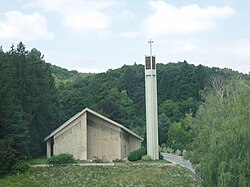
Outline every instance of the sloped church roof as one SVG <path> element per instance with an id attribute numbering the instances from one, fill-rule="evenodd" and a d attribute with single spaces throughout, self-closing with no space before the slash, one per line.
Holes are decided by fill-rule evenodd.
<path id="1" fill-rule="evenodd" d="M 58 132 L 66 127 L 72 122 L 83 114 L 87 112 L 104 120 L 115 126 L 116 126 L 122 129 L 128 133 L 141 140 L 143 140 L 144 139 L 129 129 L 122 125 L 102 115 L 88 108 L 85 108 L 85 109 L 75 115 L 68 120 L 52 132 L 43 140 L 45 141 L 49 140 L 48 139 L 52 137 Z"/>

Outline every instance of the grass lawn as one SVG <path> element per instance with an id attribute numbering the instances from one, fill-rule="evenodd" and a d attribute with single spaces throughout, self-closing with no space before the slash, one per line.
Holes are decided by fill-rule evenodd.
<path id="1" fill-rule="evenodd" d="M 33 165 L 47 164 L 47 160 L 48 161 L 47 157 L 38 157 L 40 158 L 36 158 L 29 160 L 25 161 L 26 163 L 32 166 Z M 77 163 L 87 163 L 91 161 L 83 160 L 77 160 Z"/>
<path id="2" fill-rule="evenodd" d="M 25 161 L 26 163 L 30 165 L 34 165 L 47 164 L 47 159 L 48 161 L 47 157 L 38 157 L 40 158 L 36 158 L 29 160 Z M 162 164 L 167 163 L 172 163 L 166 160 L 160 160 L 152 161 L 148 161 L 138 160 L 140 161 L 136 161 L 132 163 L 164 163 Z M 77 160 L 77 163 L 93 163 L 93 162 L 86 160 Z M 125 163 L 124 161 L 120 163 Z M 119 163 L 121 162 L 117 162 L 115 163 Z"/>
<path id="3" fill-rule="evenodd" d="M 32 165 L 43 164 L 47 164 L 47 157 L 41 157 L 37 158 L 25 161 L 27 164 Z"/>
<path id="4" fill-rule="evenodd" d="M 17 187 L 21 186 L 26 187 L 30 187 L 51 186 L 55 187 L 60 186 L 86 186 L 95 187 L 102 186 L 106 187 L 113 186 L 146 186 L 159 187 L 163 186 L 170 187 L 191 187 L 198 186 L 198 183 L 192 179 L 188 173 L 182 168 L 177 166 L 169 165 L 154 165 L 142 164 L 144 163 L 133 165 L 123 163 L 125 164 L 121 164 L 113 166 L 66 166 L 48 167 L 44 167 L 30 168 L 28 172 L 18 175 L 7 176 L 0 178 L 0 186 L 9 187 Z"/>

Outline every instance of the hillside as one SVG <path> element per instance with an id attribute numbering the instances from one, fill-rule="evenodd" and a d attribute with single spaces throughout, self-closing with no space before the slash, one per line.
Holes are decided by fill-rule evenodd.
<path id="1" fill-rule="evenodd" d="M 75 70 L 72 70 L 70 71 L 65 68 L 62 68 L 58 66 L 48 63 L 49 66 L 51 70 L 52 76 L 54 77 L 55 81 L 55 83 L 56 87 L 60 85 L 61 83 L 66 84 L 64 83 L 72 82 L 80 78 L 85 78 L 86 76 L 93 75 L 92 73 L 80 73 Z"/>
<path id="2" fill-rule="evenodd" d="M 83 76 L 76 72 L 69 72 L 64 69 L 52 67 L 54 76 L 58 79 L 61 84 L 57 89 L 59 97 L 60 121 L 62 123 L 79 111 L 86 107 L 88 107 L 130 128 L 142 136 L 145 134 L 145 116 L 144 75 L 144 66 L 139 64 L 125 65 L 122 67 L 114 70 L 110 70 L 104 73 L 93 74 L 90 76 Z M 157 64 L 158 101 L 160 122 L 167 117 L 168 124 L 159 124 L 160 128 L 160 132 L 167 128 L 171 123 L 176 122 L 185 117 L 186 113 L 190 113 L 195 114 L 201 102 L 203 102 L 202 93 L 211 88 L 211 77 L 221 77 L 225 82 L 237 77 L 247 78 L 249 76 L 227 69 L 211 68 L 200 65 L 196 66 L 185 62 L 162 64 Z M 160 143 L 166 143 L 166 132 L 160 135 Z M 61 75 L 63 70 L 64 76 Z"/>

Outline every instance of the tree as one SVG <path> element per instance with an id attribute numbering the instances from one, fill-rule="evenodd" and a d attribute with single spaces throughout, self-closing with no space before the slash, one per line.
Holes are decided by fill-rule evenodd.
<path id="1" fill-rule="evenodd" d="M 26 65 L 23 78 L 24 82 L 23 91 L 25 93 L 22 97 L 21 101 L 23 109 L 25 113 L 25 117 L 29 124 L 29 132 L 32 140 L 30 145 L 30 149 L 33 156 L 37 156 L 43 154 L 45 150 L 43 141 L 44 137 L 52 131 L 58 124 L 58 113 L 56 95 L 54 80 L 48 65 L 43 61 L 43 55 L 41 55 L 41 52 L 36 49 L 32 49 L 28 54 L 23 65 L 27 64 Z"/>
<path id="2" fill-rule="evenodd" d="M 133 66 L 126 66 L 126 65 L 121 68 L 122 72 L 119 78 L 119 82 L 118 87 L 119 91 L 126 90 L 129 97 L 131 98 L 135 105 L 136 110 L 136 114 L 137 112 L 139 116 L 140 115 L 145 112 L 144 108 L 145 104 L 145 93 L 144 89 L 145 89 L 144 71 L 144 67 L 141 65 L 134 64 Z"/>
<path id="3" fill-rule="evenodd" d="M 193 140 L 193 132 L 191 127 L 194 119 L 193 120 L 192 114 L 187 114 L 185 118 L 180 120 L 180 122 L 176 122 L 171 125 L 168 132 L 168 144 L 172 149 L 176 150 L 178 149 L 182 151 L 185 149 L 189 149 L 189 147 L 191 143 Z"/>
<path id="4" fill-rule="evenodd" d="M 197 98 L 199 98 L 198 94 L 200 89 L 199 87 L 199 83 L 197 79 L 197 77 L 195 73 L 195 66 L 193 66 L 189 65 L 185 60 L 184 62 L 180 64 L 179 71 L 182 73 L 179 73 L 178 82 L 178 84 L 179 92 L 176 93 L 180 99 L 185 100 L 191 98 L 199 99 Z"/>
<path id="5" fill-rule="evenodd" d="M 30 138 L 28 132 L 28 123 L 24 118 L 24 114 L 22 108 L 20 98 L 22 92 L 21 87 L 22 85 L 20 80 L 21 80 L 18 76 L 20 72 L 19 70 L 21 61 L 17 62 L 18 58 L 16 53 L 14 52 L 12 53 L 0 53 L 0 102 L 0 157 L 0 175 L 4 174 L 10 171 L 11 167 L 14 165 L 17 160 L 22 159 L 29 156 L 30 152 L 29 148 Z"/>
<path id="6" fill-rule="evenodd" d="M 210 83 L 211 81 L 211 88 L 213 89 L 211 89 L 214 93 L 215 97 L 216 95 L 220 101 L 222 100 L 225 93 L 224 90 L 224 78 L 222 76 L 216 75 L 218 76 L 211 76 L 210 80 L 211 79 Z"/>
<path id="7" fill-rule="evenodd" d="M 179 119 L 183 117 L 182 116 L 180 109 L 179 102 L 175 102 L 172 100 L 164 100 L 166 101 L 162 102 L 159 108 L 160 113 L 165 113 L 166 116 L 170 118 L 170 120 L 174 122 L 175 121 L 179 121 Z"/>
<path id="8" fill-rule="evenodd" d="M 13 140 L 14 139 L 5 137 L 4 139 L 0 139 L 0 148 L 1 146 L 0 154 L 0 176 L 5 174 L 9 172 L 17 160 L 16 153 L 17 155 L 17 151 L 13 148 Z"/>
<path id="9" fill-rule="evenodd" d="M 131 122 L 133 117 L 134 117 L 133 113 L 134 113 L 133 101 L 129 98 L 126 91 L 123 91 L 119 92 L 117 88 L 113 88 L 108 92 L 107 96 L 102 99 L 98 104 L 98 106 L 99 110 L 107 116 L 116 121 L 128 127 Z"/>
<path id="10" fill-rule="evenodd" d="M 0 140 L 5 140 L 7 137 L 12 138 L 12 147 L 18 153 L 14 154 L 17 160 L 33 156 L 43 155 L 44 151 L 44 144 L 43 140 L 45 136 L 55 128 L 57 124 L 57 104 L 55 92 L 54 81 L 48 66 L 43 60 L 43 57 L 39 51 L 35 49 L 26 52 L 25 46 L 20 42 L 15 50 L 13 45 L 10 52 L 0 53 L 0 101 Z"/>
<path id="11" fill-rule="evenodd" d="M 159 143 L 160 145 L 167 142 L 168 138 L 168 133 L 169 127 L 171 123 L 170 119 L 169 119 L 165 113 L 163 113 L 159 115 L 159 123 L 158 121 L 159 129 Z"/>
<path id="12" fill-rule="evenodd" d="M 249 128 L 250 114 L 250 81 L 236 80 L 223 86 L 223 93 L 220 92 L 220 97 L 218 97 L 217 92 L 211 92 L 207 95 L 205 104 L 200 108 L 193 127 L 195 136 L 192 146 L 192 151 L 191 161 L 196 164 L 197 170 L 201 177 L 205 186 L 217 186 L 221 187 L 228 186 L 241 186 L 246 187 L 250 185 L 249 175 L 250 171 L 250 132 Z"/>

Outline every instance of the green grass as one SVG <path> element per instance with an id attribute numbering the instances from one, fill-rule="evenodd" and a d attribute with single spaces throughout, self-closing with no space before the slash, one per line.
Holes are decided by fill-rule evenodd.
<path id="1" fill-rule="evenodd" d="M 55 187 L 60 186 L 88 186 L 93 187 L 126 186 L 146 186 L 159 187 L 163 186 L 168 187 L 193 187 L 198 186 L 198 183 L 192 179 L 188 173 L 182 168 L 177 166 L 169 165 L 157 165 L 151 166 L 147 164 L 138 164 L 134 165 L 128 164 L 121 164 L 123 165 L 107 166 L 81 166 L 47 167 L 30 168 L 28 172 L 18 175 L 7 176 L 0 178 L 0 186 L 9 187 L 30 187 L 37 186 L 35 187 L 51 186 Z"/>
<path id="2" fill-rule="evenodd" d="M 25 161 L 27 164 L 32 165 L 47 164 L 47 157 L 40 157 L 38 158 L 37 158 Z M 130 163 L 164 163 L 162 164 L 168 163 L 172 163 L 166 160 L 160 160 L 152 161 L 148 161 L 138 160 L 140 161 L 135 161 Z M 91 161 L 85 160 L 77 160 L 77 163 L 92 163 Z M 125 161 L 120 162 L 122 163 L 125 163 Z M 118 163 L 119 163 L 119 162 L 115 162 Z"/>
<path id="3" fill-rule="evenodd" d="M 25 161 L 27 164 L 32 165 L 43 164 L 47 164 L 47 158 L 45 157 L 40 157 L 38 158 L 37 158 Z"/>
<path id="4" fill-rule="evenodd" d="M 47 164 L 48 159 L 46 158 L 48 157 L 38 157 L 40 158 L 36 158 L 29 160 L 25 161 L 26 163 L 30 165 L 34 165 Z M 79 163 L 90 163 L 90 161 L 84 160 L 76 160 L 78 164 Z"/>
<path id="5" fill-rule="evenodd" d="M 150 163 L 148 164 L 152 163 L 159 164 L 157 163 L 161 164 L 165 164 L 172 163 L 166 160 L 156 160 L 152 161 L 154 160 L 150 161 L 138 160 L 139 161 L 130 162 L 133 163 L 146 163 L 144 164 Z"/>

